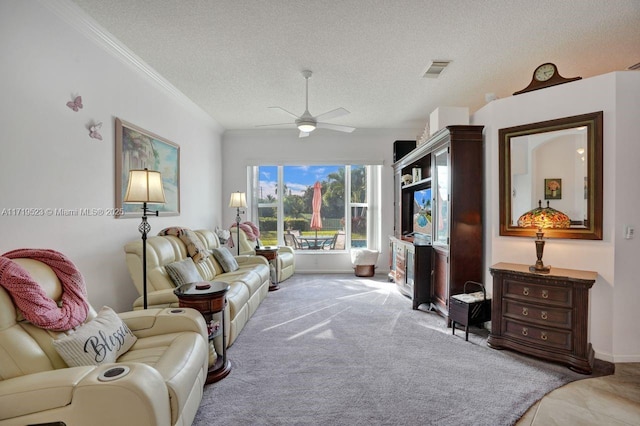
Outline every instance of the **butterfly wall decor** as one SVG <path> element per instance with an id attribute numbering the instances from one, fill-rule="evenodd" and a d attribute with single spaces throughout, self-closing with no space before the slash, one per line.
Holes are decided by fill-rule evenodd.
<path id="1" fill-rule="evenodd" d="M 102 140 L 102 136 L 99 132 L 102 126 L 102 122 L 97 123 L 90 126 L 90 131 L 89 135 L 90 137 L 95 139 Z"/>
<path id="2" fill-rule="evenodd" d="M 80 108 L 81 110 L 83 107 L 82 100 L 81 96 L 77 96 L 73 101 L 70 101 L 66 103 L 67 106 L 75 112 L 78 112 Z"/>

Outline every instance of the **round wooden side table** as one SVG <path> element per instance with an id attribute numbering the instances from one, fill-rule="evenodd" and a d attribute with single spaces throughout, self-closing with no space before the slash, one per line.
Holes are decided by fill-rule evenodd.
<path id="1" fill-rule="evenodd" d="M 268 291 L 274 291 L 279 289 L 278 276 L 278 247 L 256 247 L 255 249 L 256 255 L 266 258 L 269 263 L 274 267 L 275 273 L 275 280 L 272 280 L 269 286 Z"/>
<path id="2" fill-rule="evenodd" d="M 226 282 L 216 281 L 211 282 L 202 282 L 190 283 L 179 286 L 174 290 L 174 294 L 178 297 L 180 307 L 186 307 L 196 309 L 203 315 L 209 331 L 209 343 L 213 346 L 213 340 L 221 334 L 222 336 L 222 357 L 218 356 L 213 364 L 210 363 L 206 380 L 206 384 L 217 382 L 227 376 L 231 370 L 231 364 L 226 355 L 226 345 L 225 316 L 224 311 L 227 304 L 226 298 L 226 294 L 230 287 Z M 221 326 L 216 329 L 213 326 L 215 322 L 214 317 L 215 314 L 220 314 L 221 318 Z"/>

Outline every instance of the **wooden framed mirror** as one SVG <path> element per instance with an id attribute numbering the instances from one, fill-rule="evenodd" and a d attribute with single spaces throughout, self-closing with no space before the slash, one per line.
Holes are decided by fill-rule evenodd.
<path id="1" fill-rule="evenodd" d="M 571 220 L 569 228 L 555 229 L 545 229 L 544 237 L 549 238 L 588 239 L 602 240 L 603 180 L 603 133 L 602 129 L 603 111 L 592 113 L 507 128 L 499 129 L 499 182 L 500 236 L 534 237 L 537 229 L 517 226 L 519 217 L 542 203 L 543 207 L 549 206 L 568 215 Z"/>

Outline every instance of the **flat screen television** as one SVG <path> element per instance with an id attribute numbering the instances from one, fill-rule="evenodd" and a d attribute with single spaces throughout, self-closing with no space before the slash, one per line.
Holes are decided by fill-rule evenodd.
<path id="1" fill-rule="evenodd" d="M 432 212 L 431 208 L 432 202 L 432 192 L 430 187 L 422 189 L 415 190 L 413 194 L 413 202 L 412 211 L 413 225 L 412 230 L 414 234 L 422 234 L 431 236 L 432 232 Z"/>

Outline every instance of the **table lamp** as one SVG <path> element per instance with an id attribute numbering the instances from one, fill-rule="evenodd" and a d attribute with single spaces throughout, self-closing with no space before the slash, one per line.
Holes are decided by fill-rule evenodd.
<path id="1" fill-rule="evenodd" d="M 544 234 L 543 229 L 566 228 L 570 227 L 570 218 L 564 213 L 550 207 L 547 200 L 547 207 L 541 208 L 541 200 L 539 200 L 539 206 L 523 214 L 518 220 L 518 226 L 523 227 L 533 227 L 537 228 L 535 244 L 536 244 L 536 250 L 537 260 L 535 264 L 529 267 L 530 272 L 545 274 L 550 273 L 550 266 L 544 266 L 542 259 L 545 242 L 543 239 Z"/>
<path id="2" fill-rule="evenodd" d="M 142 210 L 143 212 L 142 221 L 138 228 L 139 232 L 142 234 L 143 250 L 143 307 L 147 310 L 147 272 L 146 245 L 147 235 L 151 228 L 147 221 L 147 213 L 158 215 L 158 211 L 149 210 L 146 203 L 165 203 L 165 198 L 162 181 L 161 173 L 157 171 L 151 171 L 146 168 L 141 170 L 130 170 L 127 190 L 124 199 L 124 203 L 143 203 Z"/>
<path id="3" fill-rule="evenodd" d="M 241 219 L 240 214 L 240 208 L 247 208 L 246 199 L 246 194 L 243 192 L 233 192 L 230 197 L 229 207 L 236 208 L 237 212 L 236 219 L 237 237 L 236 241 L 237 245 L 237 252 L 240 256 L 240 244 L 239 239 L 240 231 L 239 227 Z"/>

